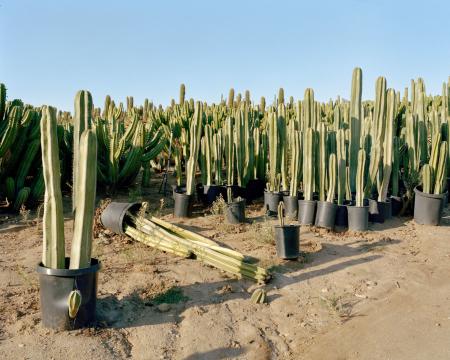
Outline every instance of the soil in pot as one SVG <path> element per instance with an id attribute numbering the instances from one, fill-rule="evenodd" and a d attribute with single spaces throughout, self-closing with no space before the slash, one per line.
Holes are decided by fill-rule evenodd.
<path id="1" fill-rule="evenodd" d="M 283 200 L 285 208 L 285 216 L 290 219 L 297 219 L 298 213 L 298 197 L 296 196 L 290 196 L 288 193 L 287 195 L 283 195 Z"/>
<path id="2" fill-rule="evenodd" d="M 274 228 L 276 247 L 277 257 L 284 259 L 297 259 L 299 255 L 299 245 L 300 229 L 299 225 L 275 225 Z"/>
<path id="3" fill-rule="evenodd" d="M 336 212 L 338 207 L 337 204 L 325 201 L 318 201 L 317 206 L 315 218 L 315 226 L 321 227 L 326 229 L 333 230 L 335 225 Z"/>
<path id="4" fill-rule="evenodd" d="M 174 195 L 175 204 L 174 205 L 174 216 L 183 218 L 184 217 L 188 217 L 192 215 L 193 199 L 192 195 L 188 195 L 185 193 L 179 192 L 175 192 Z"/>
<path id="5" fill-rule="evenodd" d="M 41 313 L 42 323 L 44 327 L 58 330 L 71 330 L 87 326 L 91 324 L 95 321 L 95 315 L 98 272 L 101 266 L 100 262 L 96 259 L 91 259 L 91 267 L 82 269 L 68 269 L 69 265 L 70 259 L 66 257 L 66 269 L 52 269 L 45 267 L 40 263 L 37 268 L 37 272 L 39 276 L 40 290 Z M 73 319 L 69 317 L 68 298 L 73 290 L 78 290 L 81 294 L 81 304 L 78 311 Z"/>
<path id="6" fill-rule="evenodd" d="M 316 203 L 318 203 L 314 200 L 298 200 L 298 220 L 301 225 L 313 225 L 315 221 Z"/>
<path id="7" fill-rule="evenodd" d="M 429 194 L 422 192 L 422 187 L 417 186 L 414 190 L 415 194 L 414 209 L 414 219 L 416 223 L 426 225 L 440 225 L 444 206 L 444 199 L 447 193 L 439 194 Z"/>
<path id="8" fill-rule="evenodd" d="M 363 206 L 361 207 L 349 205 L 347 206 L 348 216 L 348 229 L 354 231 L 367 231 L 368 229 L 369 206 Z"/>
<path id="9" fill-rule="evenodd" d="M 384 223 L 385 220 L 387 220 L 392 217 L 391 206 L 391 204 L 389 200 L 385 202 L 371 199 L 369 199 L 369 221 L 375 223 Z"/>
<path id="10" fill-rule="evenodd" d="M 245 206 L 246 202 L 243 198 L 242 200 L 235 200 L 231 203 L 227 203 L 226 206 L 225 213 L 225 217 L 228 223 L 233 224 L 237 224 L 245 222 Z"/>
<path id="11" fill-rule="evenodd" d="M 277 215 L 278 211 L 278 205 L 281 200 L 282 202 L 282 193 L 278 192 L 271 192 L 265 191 L 264 194 L 264 206 L 268 215 L 274 216 Z"/>

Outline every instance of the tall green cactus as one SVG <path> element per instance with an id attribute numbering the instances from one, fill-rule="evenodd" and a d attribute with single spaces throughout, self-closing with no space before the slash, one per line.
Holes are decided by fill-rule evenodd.
<path id="1" fill-rule="evenodd" d="M 350 171 L 350 187 L 352 192 L 355 191 L 356 183 L 356 175 L 358 160 L 358 154 L 360 147 L 360 138 L 362 117 L 361 110 L 362 86 L 362 70 L 358 68 L 353 69 L 350 107 L 350 134 L 351 132 L 349 157 Z"/>
<path id="2" fill-rule="evenodd" d="M 303 182 L 304 200 L 313 200 L 314 182 L 315 167 L 314 164 L 314 130 L 311 128 L 307 128 L 304 136 L 303 167 Z"/>
<path id="3" fill-rule="evenodd" d="M 180 85 L 179 103 L 180 105 L 184 105 L 185 99 L 185 85 L 183 84 Z"/>
<path id="4" fill-rule="evenodd" d="M 360 207 L 364 206 L 364 187 L 365 175 L 364 170 L 365 168 L 366 154 L 364 149 L 360 149 L 358 153 L 358 158 L 356 178 L 356 207 Z"/>
<path id="5" fill-rule="evenodd" d="M 77 185 L 78 189 L 76 189 L 77 196 L 74 208 L 76 209 L 71 250 L 70 265 L 70 269 L 76 269 L 89 267 L 91 263 L 92 236 L 95 206 L 97 165 L 97 138 L 94 130 L 86 129 L 81 135 L 79 145 L 80 147 L 78 153 L 80 157 L 78 163 L 78 168 L 75 170 L 77 174 Z"/>
<path id="6" fill-rule="evenodd" d="M 234 155 L 235 157 L 234 148 L 234 137 L 233 120 L 231 117 L 227 117 L 225 124 L 225 155 L 226 163 L 227 185 L 229 186 L 233 185 L 234 179 Z"/>
<path id="7" fill-rule="evenodd" d="M 43 169 L 45 185 L 45 196 L 43 222 L 43 252 L 42 261 L 43 265 L 49 268 L 57 268 L 61 269 L 65 267 L 65 252 L 64 229 L 64 223 L 62 197 L 60 185 L 60 169 L 56 117 L 56 109 L 51 107 L 44 106 L 42 110 L 41 127 L 41 136 L 42 158 Z"/>
<path id="8" fill-rule="evenodd" d="M 433 193 L 432 192 L 432 177 L 433 177 L 432 173 L 432 169 L 430 165 L 428 164 L 424 164 L 422 168 L 422 178 L 423 192 L 429 194 Z"/>
<path id="9" fill-rule="evenodd" d="M 443 194 L 446 190 L 446 178 L 448 162 L 448 147 L 446 141 L 442 141 L 440 145 L 439 157 L 439 161 L 436 170 L 435 175 L 434 194 Z"/>
<path id="10" fill-rule="evenodd" d="M 0 83 L 0 121 L 3 120 L 6 108 L 6 86 L 2 83 Z"/>
<path id="11" fill-rule="evenodd" d="M 383 148 L 383 169 L 382 180 L 381 185 L 378 191 L 378 201 L 387 201 L 387 196 L 388 188 L 392 171 L 392 161 L 393 157 L 392 153 L 393 149 L 393 141 L 394 137 L 393 130 L 395 118 L 396 100 L 395 92 L 393 89 L 389 89 L 387 95 L 388 99 L 387 104 L 387 114 L 386 121 L 385 134 Z"/>
<path id="12" fill-rule="evenodd" d="M 301 133 L 298 131 L 294 131 L 293 138 L 293 144 L 291 153 L 290 176 L 290 188 L 289 186 L 290 196 L 297 197 L 298 190 L 300 170 L 302 164 L 301 153 L 300 145 L 301 147 Z"/>
<path id="13" fill-rule="evenodd" d="M 195 176 L 198 158 L 203 121 L 203 109 L 202 104 L 199 100 L 195 105 L 195 110 L 193 118 L 190 127 L 190 153 L 186 168 L 186 189 L 187 187 L 186 194 L 189 195 L 193 195 L 195 192 Z"/>
<path id="14" fill-rule="evenodd" d="M 326 193 L 327 171 L 327 162 L 328 158 L 327 147 L 327 129 L 325 123 L 321 122 L 319 126 L 319 150 L 318 148 L 319 153 L 317 165 L 318 170 L 319 186 L 319 201 L 326 201 Z"/>
<path id="15" fill-rule="evenodd" d="M 77 183 L 77 174 L 76 169 L 78 169 L 78 164 L 80 157 L 79 151 L 80 149 L 80 142 L 81 134 L 86 130 L 91 128 L 92 124 L 92 116 L 93 106 L 92 97 L 89 91 L 81 90 L 77 92 L 75 99 L 74 133 L 73 142 L 73 172 L 72 199 L 73 212 L 76 213 L 76 199 L 78 194 L 76 193 L 78 188 Z"/>
<path id="16" fill-rule="evenodd" d="M 345 132 L 343 129 L 339 129 L 336 134 L 337 148 L 337 172 L 338 178 L 337 197 L 338 205 L 343 205 L 345 196 L 346 188 L 346 155 L 345 136 Z"/>
<path id="17" fill-rule="evenodd" d="M 333 203 L 335 195 L 336 183 L 336 154 L 332 153 L 329 157 L 328 168 L 328 179 L 329 181 L 327 195 L 327 202 Z"/>

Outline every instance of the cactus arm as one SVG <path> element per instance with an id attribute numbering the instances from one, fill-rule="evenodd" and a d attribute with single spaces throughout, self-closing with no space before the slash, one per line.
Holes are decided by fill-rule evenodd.
<path id="1" fill-rule="evenodd" d="M 362 122 L 361 108 L 362 86 L 362 72 L 360 68 L 355 68 L 353 71 L 350 107 L 350 131 L 351 131 L 349 160 L 350 168 L 350 185 L 351 191 L 355 191 L 358 153 L 360 146 L 361 120 Z"/>
<path id="2" fill-rule="evenodd" d="M 332 153 L 329 157 L 329 162 L 328 177 L 329 183 L 328 187 L 327 200 L 328 202 L 333 203 L 335 195 L 336 181 L 336 154 Z"/>
<path id="3" fill-rule="evenodd" d="M 358 160 L 356 178 L 356 206 L 361 208 L 364 204 L 363 199 L 364 201 L 364 180 L 365 176 L 364 171 L 365 167 L 366 155 L 365 150 L 361 149 L 360 149 L 358 153 Z"/>

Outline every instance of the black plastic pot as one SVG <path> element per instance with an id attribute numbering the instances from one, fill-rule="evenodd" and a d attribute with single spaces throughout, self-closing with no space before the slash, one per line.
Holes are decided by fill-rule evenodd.
<path id="1" fill-rule="evenodd" d="M 328 229 L 333 230 L 335 225 L 336 212 L 338 207 L 337 204 L 326 201 L 318 201 L 317 206 L 315 218 L 315 226 L 316 226 Z"/>
<path id="2" fill-rule="evenodd" d="M 347 206 L 348 216 L 348 226 L 349 230 L 356 231 L 367 231 L 368 229 L 369 206 L 363 206 L 361 207 L 349 205 Z"/>
<path id="3" fill-rule="evenodd" d="M 186 185 L 184 184 L 180 186 L 179 186 L 175 184 L 173 185 L 172 186 L 172 196 L 174 200 L 174 196 L 175 192 L 186 192 Z"/>
<path id="4" fill-rule="evenodd" d="M 174 205 L 174 216 L 177 217 L 188 217 L 192 215 L 193 199 L 194 198 L 190 195 L 185 194 L 187 193 L 175 192 L 174 195 L 175 204 Z"/>
<path id="5" fill-rule="evenodd" d="M 423 192 L 421 187 L 416 187 L 414 190 L 415 194 L 414 211 L 414 219 L 416 223 L 426 225 L 440 225 L 444 204 L 444 200 L 446 193 L 440 194 L 427 194 Z"/>
<path id="6" fill-rule="evenodd" d="M 265 181 L 258 179 L 252 179 L 251 181 L 250 179 L 246 187 L 246 198 L 248 201 L 252 201 L 261 197 L 264 195 L 264 191 L 265 187 L 266 186 Z"/>
<path id="7" fill-rule="evenodd" d="M 225 198 L 226 202 L 229 202 L 231 201 L 235 198 L 239 196 L 240 196 L 239 191 L 240 188 L 236 185 L 226 185 L 228 186 L 224 186 L 222 191 L 226 191 L 225 192 L 224 200 Z M 228 199 L 228 188 L 231 188 L 232 195 L 233 199 Z"/>
<path id="8" fill-rule="evenodd" d="M 83 269 L 68 269 L 69 265 L 70 259 L 66 257 L 66 269 L 52 269 L 45 267 L 40 263 L 37 267 L 37 272 L 39 276 L 41 312 L 42 325 L 47 328 L 58 330 L 71 330 L 87 326 L 91 324 L 95 321 L 95 316 L 98 272 L 101 267 L 101 263 L 96 259 L 91 259 L 91 266 Z M 77 313 L 74 319 L 69 318 L 68 303 L 68 297 L 73 290 L 78 290 L 81 294 L 81 304 Z"/>
<path id="9" fill-rule="evenodd" d="M 391 204 L 389 200 L 385 202 L 369 199 L 369 221 L 375 223 L 384 223 L 385 220 L 387 220 L 392 217 Z"/>
<path id="10" fill-rule="evenodd" d="M 268 215 L 277 215 L 278 211 L 278 205 L 281 200 L 282 202 L 282 194 L 279 192 L 272 192 L 264 191 L 264 206 Z"/>
<path id="11" fill-rule="evenodd" d="M 217 185 L 206 185 L 204 186 L 203 187 L 203 203 L 207 206 L 209 206 L 215 201 L 222 195 L 223 197 L 223 189 L 221 186 Z"/>
<path id="12" fill-rule="evenodd" d="M 290 219 L 296 219 L 298 216 L 298 197 L 296 196 L 292 196 L 288 195 L 283 195 L 283 200 L 285 208 L 285 216 Z"/>
<path id="13" fill-rule="evenodd" d="M 104 227 L 115 233 L 120 235 L 124 235 L 123 222 L 126 212 L 130 210 L 135 211 L 139 209 L 141 205 L 140 203 L 129 203 L 115 202 L 111 202 L 103 211 L 101 215 L 101 222 Z"/>
<path id="14" fill-rule="evenodd" d="M 352 202 L 348 201 L 344 201 L 344 205 L 337 205 L 336 213 L 335 218 L 335 226 L 344 227 L 348 227 L 348 215 L 347 206 Z"/>
<path id="15" fill-rule="evenodd" d="M 299 225 L 283 225 L 285 226 L 276 225 L 274 227 L 277 257 L 284 259 L 297 259 L 299 255 L 299 243 L 300 229 Z"/>
<path id="16" fill-rule="evenodd" d="M 231 203 L 227 203 L 225 213 L 225 217 L 228 223 L 233 224 L 237 224 L 245 222 L 245 206 L 246 202 L 244 199 L 239 201 L 235 200 Z"/>
<path id="17" fill-rule="evenodd" d="M 197 183 L 195 187 L 196 191 L 196 197 L 198 202 L 205 203 L 205 193 L 203 184 L 199 183 Z M 177 191 L 177 192 L 182 193 L 186 193 L 186 191 L 185 189 L 181 189 L 181 191 Z"/>
<path id="18" fill-rule="evenodd" d="M 402 197 L 396 196 L 392 196 L 390 197 L 391 207 L 391 214 L 392 216 L 396 216 L 399 214 L 403 207 L 403 201 Z"/>
<path id="19" fill-rule="evenodd" d="M 313 225 L 315 221 L 316 203 L 318 203 L 314 200 L 298 200 L 298 220 L 301 225 Z"/>

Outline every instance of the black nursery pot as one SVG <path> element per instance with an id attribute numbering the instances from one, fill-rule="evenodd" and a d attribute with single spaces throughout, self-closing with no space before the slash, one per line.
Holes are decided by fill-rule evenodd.
<path id="1" fill-rule="evenodd" d="M 318 201 L 317 206 L 315 218 L 315 226 L 316 226 L 328 229 L 333 230 L 335 225 L 336 212 L 338 207 L 337 204 L 326 201 Z"/>
<path id="2" fill-rule="evenodd" d="M 403 207 L 403 201 L 402 197 L 396 196 L 392 196 L 390 197 L 391 207 L 391 215 L 393 216 L 397 216 L 401 211 Z"/>
<path id="3" fill-rule="evenodd" d="M 348 216 L 348 226 L 349 230 L 356 231 L 367 231 L 368 229 L 369 206 L 364 206 L 360 207 L 356 206 L 351 206 L 347 206 Z"/>
<path id="4" fill-rule="evenodd" d="M 344 201 L 344 205 L 337 205 L 336 213 L 335 218 L 335 226 L 344 227 L 348 227 L 348 215 L 347 206 L 351 203 L 350 201 L 346 201 L 345 203 Z"/>
<path id="5" fill-rule="evenodd" d="M 47 328 L 58 330 L 71 330 L 87 326 L 91 324 L 95 321 L 95 316 L 97 289 L 98 273 L 101 267 L 101 263 L 96 259 L 91 259 L 91 266 L 83 269 L 68 269 L 69 265 L 70 259 L 66 258 L 66 269 L 52 269 L 44 267 L 41 262 L 37 267 L 37 272 L 39 276 L 41 312 L 42 325 Z M 73 290 L 79 290 L 81 294 L 81 304 L 77 313 L 74 319 L 69 318 L 68 305 L 68 297 Z"/>
<path id="6" fill-rule="evenodd" d="M 175 192 L 174 195 L 175 204 L 174 205 L 174 216 L 177 217 L 190 217 L 192 214 L 193 201 L 193 197 L 184 193 L 179 192 Z"/>
<path id="7" fill-rule="evenodd" d="M 264 195 L 265 183 L 263 180 L 257 179 L 252 179 L 251 181 L 250 179 L 246 187 L 246 198 L 248 201 L 252 201 L 261 197 Z"/>
<path id="8" fill-rule="evenodd" d="M 313 225 L 315 221 L 316 203 L 318 203 L 314 200 L 298 200 L 298 220 L 301 225 Z"/>
<path id="9" fill-rule="evenodd" d="M 115 233 L 120 235 L 124 235 L 123 222 L 124 218 L 128 210 L 134 211 L 137 210 L 141 207 L 140 203 L 111 202 L 103 211 L 101 215 L 101 222 L 104 227 Z"/>
<path id="10" fill-rule="evenodd" d="M 416 223 L 426 225 L 440 225 L 444 204 L 444 199 L 447 193 L 439 194 L 427 194 L 422 191 L 422 187 L 417 186 L 414 190 L 415 194 L 414 209 L 414 219 Z"/>
<path id="11" fill-rule="evenodd" d="M 298 196 L 290 196 L 288 193 L 287 195 L 283 195 L 283 200 L 285 207 L 285 216 L 290 219 L 296 219 L 298 215 Z"/>
<path id="12" fill-rule="evenodd" d="M 175 192 L 186 192 L 186 185 L 184 184 L 180 186 L 179 186 L 175 184 L 173 185 L 172 186 L 172 197 L 174 200 L 175 196 Z"/>
<path id="13" fill-rule="evenodd" d="M 245 222 L 245 205 L 246 201 L 244 199 L 239 201 L 236 200 L 231 203 L 227 203 L 225 213 L 225 217 L 228 223 L 233 224 L 237 224 Z"/>
<path id="14" fill-rule="evenodd" d="M 236 185 L 225 185 L 227 186 L 223 186 L 222 192 L 223 190 L 225 193 L 224 199 L 228 202 L 232 201 L 235 198 L 239 196 L 241 196 L 240 193 L 240 187 Z M 231 188 L 231 191 L 233 199 L 228 199 L 228 188 Z"/>
<path id="15" fill-rule="evenodd" d="M 385 202 L 371 199 L 369 199 L 369 221 L 375 223 L 384 223 L 385 220 L 387 220 L 392 217 L 392 215 L 391 204 L 389 200 Z"/>
<path id="16" fill-rule="evenodd" d="M 300 229 L 299 225 L 285 225 L 283 226 L 278 225 L 274 226 L 275 234 L 276 250 L 278 258 L 287 259 L 297 259 L 299 255 L 299 243 Z"/>
<path id="17" fill-rule="evenodd" d="M 202 197 L 203 203 L 207 206 L 209 206 L 215 201 L 222 195 L 223 197 L 223 189 L 221 186 L 217 185 L 206 185 L 204 186 L 203 187 L 203 199 Z"/>
<path id="18" fill-rule="evenodd" d="M 264 191 L 264 206 L 268 215 L 277 215 L 278 211 L 278 205 L 281 200 L 282 202 L 282 193 L 278 192 L 272 192 Z"/>

